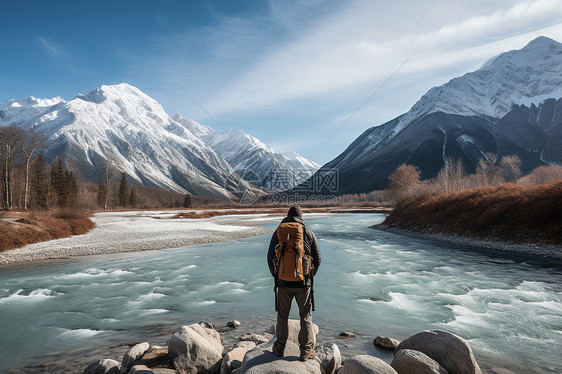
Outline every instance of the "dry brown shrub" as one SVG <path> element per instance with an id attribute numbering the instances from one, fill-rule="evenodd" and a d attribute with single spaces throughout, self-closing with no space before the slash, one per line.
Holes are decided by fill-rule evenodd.
<path id="1" fill-rule="evenodd" d="M 56 212 L 24 213 L 23 217 L 11 222 L 8 221 L 0 222 L 0 251 L 20 247 L 29 244 L 86 233 L 96 226 L 85 212 L 73 211 Z"/>
<path id="2" fill-rule="evenodd" d="M 510 184 L 506 184 L 496 187 L 485 187 L 469 190 L 463 190 L 437 196 L 428 196 L 406 200 L 400 203 L 386 219 L 384 224 L 420 231 L 436 231 L 454 234 L 470 235 L 480 237 L 491 237 L 522 242 L 533 242 L 562 243 L 562 180 L 547 185 L 526 187 Z"/>

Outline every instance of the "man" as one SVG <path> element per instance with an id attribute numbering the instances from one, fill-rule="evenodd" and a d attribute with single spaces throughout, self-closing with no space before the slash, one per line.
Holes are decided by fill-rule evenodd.
<path id="1" fill-rule="evenodd" d="M 294 206 L 289 209 L 287 217 L 283 219 L 280 225 L 272 235 L 267 256 L 267 260 L 271 274 L 276 278 L 276 305 L 277 317 L 276 332 L 277 338 L 273 347 L 273 353 L 279 357 L 283 357 L 288 334 L 288 319 L 293 297 L 295 298 L 299 309 L 300 321 L 300 330 L 298 338 L 300 349 L 300 360 L 304 361 L 315 357 L 311 312 L 314 308 L 313 287 L 313 277 L 318 270 L 321 262 L 321 255 L 316 238 L 313 232 L 306 227 L 302 218 L 302 209 L 298 206 Z M 294 260 L 297 255 L 293 254 L 293 260 L 291 261 L 280 258 L 281 249 L 289 247 L 304 249 L 303 267 L 298 266 L 299 261 Z M 288 278 L 284 276 L 286 267 L 290 276 L 302 277 L 302 280 L 290 281 L 281 278 Z M 296 239 L 290 239 L 291 231 L 286 230 L 294 230 Z"/>

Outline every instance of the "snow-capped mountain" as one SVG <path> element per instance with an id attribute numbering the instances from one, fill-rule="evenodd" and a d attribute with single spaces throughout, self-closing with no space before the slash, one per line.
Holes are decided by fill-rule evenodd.
<path id="1" fill-rule="evenodd" d="M 289 189 L 309 178 L 321 166 L 293 152 L 287 152 L 283 153 L 275 151 L 258 139 L 242 131 L 227 130 L 227 131 L 208 133 L 202 137 L 206 142 L 216 153 L 220 155 L 244 178 L 265 188 L 282 189 Z"/>
<path id="2" fill-rule="evenodd" d="M 193 134 L 188 127 L 171 119 L 159 103 L 133 86 L 123 83 L 118 85 L 102 86 L 86 95 L 79 95 L 67 102 L 60 98 L 45 100 L 38 99 L 12 100 L 0 106 L 0 125 L 15 125 L 25 128 L 32 127 L 48 139 L 44 154 L 49 161 L 60 156 L 90 182 L 99 183 L 107 162 L 117 172 L 125 172 L 130 179 L 144 185 L 155 186 L 193 194 L 229 198 L 234 196 L 224 187 L 229 183 L 241 184 L 249 189 L 253 188 L 234 174 L 230 165 L 203 142 L 199 136 Z"/>
<path id="3" fill-rule="evenodd" d="M 319 166 L 295 153 L 286 155 L 276 152 L 257 139 L 240 131 L 220 132 L 189 119 L 182 118 L 178 112 L 172 119 L 158 102 L 131 85 L 123 83 L 116 85 L 104 85 L 85 95 L 78 95 L 68 102 L 61 98 L 11 100 L 0 105 L 0 126 L 15 125 L 25 129 L 32 128 L 41 133 L 48 139 L 44 156 L 51 161 L 60 156 L 71 166 L 78 170 L 83 178 L 94 183 L 99 183 L 108 163 L 115 172 L 125 172 L 131 180 L 140 184 L 165 188 L 184 193 L 233 199 L 232 193 L 240 195 L 257 188 L 244 179 L 246 169 L 258 172 L 259 180 L 248 180 L 259 185 L 265 180 L 267 172 L 271 169 L 307 170 L 309 177 Z"/>
<path id="4" fill-rule="evenodd" d="M 184 126 L 194 134 L 200 136 L 203 141 L 219 155 L 224 158 L 241 177 L 264 188 L 289 189 L 309 178 L 321 166 L 303 157 L 295 152 L 277 152 L 257 138 L 240 130 L 234 130 L 216 131 L 209 127 L 200 124 L 192 120 L 182 118 L 180 114 L 176 113 L 173 119 Z"/>
<path id="5" fill-rule="evenodd" d="M 544 119 L 536 110 L 554 110 L 555 102 L 545 100 L 562 98 L 562 44 L 545 37 L 539 37 L 520 50 L 505 52 L 490 60 L 478 70 L 453 79 L 444 85 L 430 89 L 408 112 L 382 125 L 370 128 L 361 135 L 341 154 L 322 168 L 339 168 L 340 184 L 340 193 L 368 192 L 386 187 L 388 176 L 402 163 L 414 164 L 421 169 L 423 178 L 432 178 L 442 168 L 448 157 L 461 159 L 469 171 L 473 171 L 480 158 L 491 152 L 499 155 L 518 154 L 523 160 L 522 170 L 527 171 L 545 162 L 560 162 L 562 148 L 545 150 L 547 142 L 535 141 L 532 147 L 524 148 L 522 139 L 513 139 L 526 136 L 524 131 L 517 131 L 519 125 L 513 119 L 523 120 L 511 111 L 522 105 L 527 108 L 529 113 Z M 562 123 L 554 121 L 543 127 L 532 125 L 539 137 L 561 136 L 559 130 Z M 533 119 L 525 123 L 535 123 Z"/>

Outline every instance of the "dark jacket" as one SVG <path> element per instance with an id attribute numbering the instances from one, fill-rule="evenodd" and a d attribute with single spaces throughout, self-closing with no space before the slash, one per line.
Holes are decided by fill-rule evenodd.
<path id="1" fill-rule="evenodd" d="M 282 220 L 282 223 L 287 222 L 297 222 L 303 225 L 304 231 L 304 246 L 310 248 L 312 259 L 312 275 L 314 276 L 318 270 L 321 262 L 321 255 L 316 238 L 313 232 L 307 228 L 302 219 L 297 217 L 288 216 Z M 274 266 L 273 262 L 275 255 L 275 248 L 279 243 L 277 229 L 273 234 L 271 239 L 267 256 L 267 262 L 272 276 L 275 276 L 274 271 Z M 311 287 L 311 279 L 306 279 L 302 281 L 292 282 L 286 281 L 279 279 L 278 284 L 279 287 L 292 287 L 296 288 Z"/>

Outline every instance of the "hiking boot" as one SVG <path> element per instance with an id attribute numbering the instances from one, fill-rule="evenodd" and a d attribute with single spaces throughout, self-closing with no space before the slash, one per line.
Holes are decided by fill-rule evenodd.
<path id="1" fill-rule="evenodd" d="M 272 349 L 273 354 L 278 357 L 284 357 L 284 353 L 283 350 L 280 350 L 275 347 L 275 344 Z"/>
<path id="2" fill-rule="evenodd" d="M 316 355 L 316 353 L 314 349 L 310 349 L 312 350 L 308 353 L 305 353 L 301 352 L 299 359 L 299 360 L 304 362 L 305 361 L 309 359 L 313 359 Z"/>

